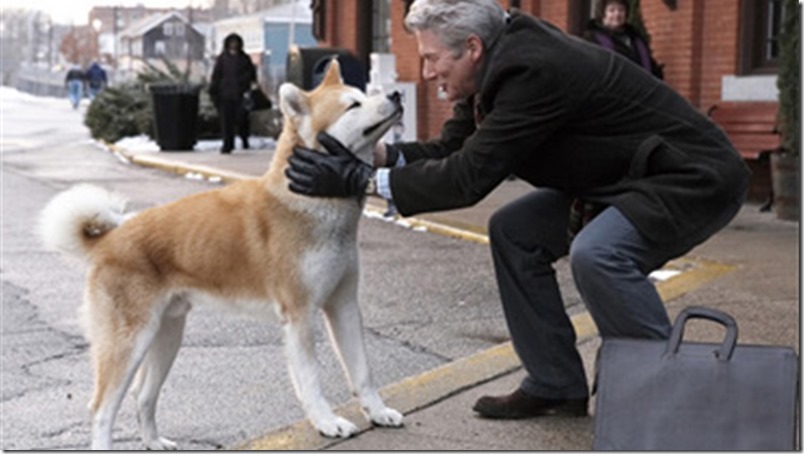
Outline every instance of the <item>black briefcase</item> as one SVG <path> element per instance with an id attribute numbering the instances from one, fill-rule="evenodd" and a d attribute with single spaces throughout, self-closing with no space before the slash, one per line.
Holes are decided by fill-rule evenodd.
<path id="1" fill-rule="evenodd" d="M 681 312 L 675 322 L 669 341 L 628 339 L 604 339 L 598 355 L 594 450 L 793 450 L 796 443 L 796 425 L 798 361 L 793 348 L 755 345 L 737 345 L 738 329 L 735 320 L 726 313 L 705 307 L 689 307 Z M 723 344 L 682 342 L 685 322 L 692 318 L 701 318 L 713 321 L 726 327 Z"/>

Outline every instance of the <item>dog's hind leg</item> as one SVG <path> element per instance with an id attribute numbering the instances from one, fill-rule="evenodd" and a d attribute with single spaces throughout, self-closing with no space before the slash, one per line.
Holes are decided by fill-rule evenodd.
<path id="1" fill-rule="evenodd" d="M 157 403 L 160 391 L 175 359 L 181 345 L 186 319 L 186 315 L 190 308 L 190 304 L 184 299 L 177 297 L 170 304 L 163 314 L 159 328 L 153 341 L 141 365 L 135 381 L 134 387 L 137 403 L 137 415 L 144 446 L 150 450 L 173 450 L 178 449 L 176 443 L 168 439 L 159 437 L 155 416 Z"/>
<path id="2" fill-rule="evenodd" d="M 389 427 L 398 427 L 403 425 L 403 416 L 397 411 L 385 406 L 374 385 L 368 364 L 365 348 L 360 310 L 357 300 L 357 271 L 346 274 L 342 282 L 323 309 L 326 316 L 327 324 L 332 342 L 339 356 L 351 386 L 353 394 L 358 397 L 362 410 L 374 425 Z"/>
<path id="3" fill-rule="evenodd" d="M 351 422 L 346 419 L 336 415 L 323 395 L 318 374 L 319 368 L 315 354 L 315 349 L 311 315 L 306 312 L 302 314 L 296 314 L 290 319 L 286 319 L 283 325 L 286 337 L 286 353 L 291 378 L 297 395 L 309 420 L 316 429 L 325 436 L 346 438 L 357 432 L 357 427 Z"/>
<path id="4" fill-rule="evenodd" d="M 106 324 L 101 327 L 97 326 L 93 329 L 95 333 L 91 336 L 92 352 L 95 370 L 95 387 L 90 409 L 92 416 L 92 449 L 110 450 L 112 445 L 112 431 L 117 412 L 139 366 L 155 335 L 157 323 L 143 318 L 131 317 L 114 313 L 114 303 L 106 301 L 91 305 L 91 323 Z"/>

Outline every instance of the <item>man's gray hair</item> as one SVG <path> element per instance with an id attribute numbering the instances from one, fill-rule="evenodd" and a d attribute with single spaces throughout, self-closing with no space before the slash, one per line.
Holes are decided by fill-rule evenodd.
<path id="1" fill-rule="evenodd" d="M 443 44 L 457 56 L 463 52 L 465 43 L 469 36 L 473 34 L 478 36 L 486 48 L 491 47 L 502 32 L 505 25 L 506 13 L 497 0 L 415 0 L 405 18 L 405 25 L 411 32 L 424 31 L 430 31 L 436 34 L 442 40 Z"/>

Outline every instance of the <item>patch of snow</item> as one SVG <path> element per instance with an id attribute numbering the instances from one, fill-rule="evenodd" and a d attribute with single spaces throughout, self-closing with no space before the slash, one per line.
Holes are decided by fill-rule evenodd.
<path id="1" fill-rule="evenodd" d="M 21 103 L 53 104 L 58 104 L 59 106 L 68 105 L 69 101 L 65 98 L 48 96 L 38 96 L 23 92 L 11 87 L 5 86 L 0 86 L 0 99 L 4 103 L 8 102 Z"/>
<path id="2" fill-rule="evenodd" d="M 160 148 L 157 142 L 144 135 L 124 138 L 116 142 L 115 145 L 126 150 L 142 152 L 161 152 Z M 214 140 L 198 140 L 193 149 L 194 152 L 219 152 L 223 144 L 222 140 L 218 139 Z M 267 149 L 274 149 L 276 144 L 274 139 L 269 137 L 253 136 L 249 138 L 251 148 L 257 151 Z M 239 138 L 236 142 L 236 149 L 242 148 Z"/>
<path id="3" fill-rule="evenodd" d="M 129 137 L 125 137 L 115 142 L 115 145 L 120 148 L 130 151 L 149 151 L 158 152 L 160 149 L 156 142 L 152 140 L 146 135 L 142 135 Z"/>
<path id="4" fill-rule="evenodd" d="M 649 278 L 658 281 L 665 281 L 682 273 L 682 271 L 670 269 L 660 269 L 653 272 L 649 274 Z"/>

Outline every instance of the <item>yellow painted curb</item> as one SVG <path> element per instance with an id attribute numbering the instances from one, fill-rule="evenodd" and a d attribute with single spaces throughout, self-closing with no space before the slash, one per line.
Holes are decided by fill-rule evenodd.
<path id="1" fill-rule="evenodd" d="M 232 183 L 238 181 L 255 178 L 253 176 L 237 172 L 229 171 L 209 166 L 188 164 L 156 156 L 135 154 L 113 144 L 104 142 L 105 146 L 118 156 L 133 164 L 157 169 L 181 175 L 196 174 L 203 176 L 207 180 L 219 179 L 223 183 Z"/>
<path id="2" fill-rule="evenodd" d="M 663 301 L 667 302 L 677 298 L 698 288 L 707 283 L 735 270 L 736 266 L 719 263 L 702 259 L 697 259 L 689 257 L 683 257 L 672 261 L 665 266 L 666 269 L 679 269 L 682 273 L 657 285 L 657 289 Z"/>
<path id="3" fill-rule="evenodd" d="M 520 362 L 509 341 L 467 357 L 443 365 L 437 368 L 387 386 L 379 391 L 387 404 L 405 414 L 427 407 L 464 390 L 473 387 L 521 368 Z M 733 271 L 736 267 L 703 260 L 681 258 L 668 264 L 668 269 L 679 269 L 681 273 L 657 284 L 657 289 L 665 303 L 686 294 L 723 275 Z M 322 450 L 337 444 L 341 440 L 324 438 L 306 420 L 302 420 L 233 449 L 242 450 Z M 589 313 L 585 311 L 570 317 L 579 342 L 597 335 L 597 329 Z M 339 414 L 358 424 L 360 433 L 372 429 L 361 414 L 357 402 L 351 402 L 335 410 Z"/>
<path id="4" fill-rule="evenodd" d="M 173 161 L 154 156 L 140 155 L 127 156 L 132 163 L 140 165 L 159 169 L 183 175 L 186 175 L 191 173 L 200 175 L 207 179 L 219 178 L 222 183 L 232 183 L 238 181 L 256 178 L 250 175 L 219 169 L 213 167 L 201 165 L 195 165 L 183 163 L 179 164 Z"/>
<path id="5" fill-rule="evenodd" d="M 396 216 L 395 218 L 398 223 L 404 224 L 414 229 L 422 229 L 428 232 L 435 233 L 440 235 L 477 243 L 482 244 L 489 244 L 488 235 L 482 234 L 444 224 L 413 217 L 402 217 Z M 382 215 L 385 210 L 373 204 L 367 203 L 363 210 L 376 215 Z"/>
<path id="6" fill-rule="evenodd" d="M 518 369 L 520 364 L 509 341 L 471 356 L 454 361 L 416 376 L 410 377 L 381 389 L 380 393 L 387 405 L 403 413 L 407 414 L 436 403 L 459 392 Z M 320 435 L 307 420 L 301 420 L 295 423 L 233 449 L 238 450 L 322 450 L 336 444 L 341 440 L 326 438 Z M 364 432 L 372 428 L 360 411 L 358 403 L 353 401 L 337 409 L 337 413 L 357 424 L 360 432 Z"/>
<path id="7" fill-rule="evenodd" d="M 434 404 L 457 393 L 519 369 L 521 365 L 510 341 L 467 357 L 456 360 L 434 369 L 387 386 L 379 391 L 389 406 L 407 414 Z M 657 290 L 665 303 L 692 291 L 734 270 L 734 266 L 685 257 L 670 262 L 664 269 L 677 270 L 679 274 L 656 284 Z M 322 437 L 306 420 L 301 420 L 232 449 L 239 450 L 322 450 L 337 444 L 341 440 Z M 253 176 L 200 165 L 190 165 L 152 156 L 135 155 L 110 144 L 106 144 L 114 153 L 135 164 L 157 168 L 179 174 L 196 173 L 208 178 L 218 177 L 225 183 L 254 178 Z M 461 228 L 418 218 L 396 218 L 409 227 L 480 244 L 489 244 L 488 236 Z M 570 317 L 579 342 L 597 335 L 597 329 L 589 313 L 585 311 Z M 358 424 L 359 433 L 373 429 L 361 414 L 358 402 L 353 401 L 335 409 L 338 414 Z M 370 203 L 364 209 L 370 213 L 382 215 L 385 209 Z"/>

